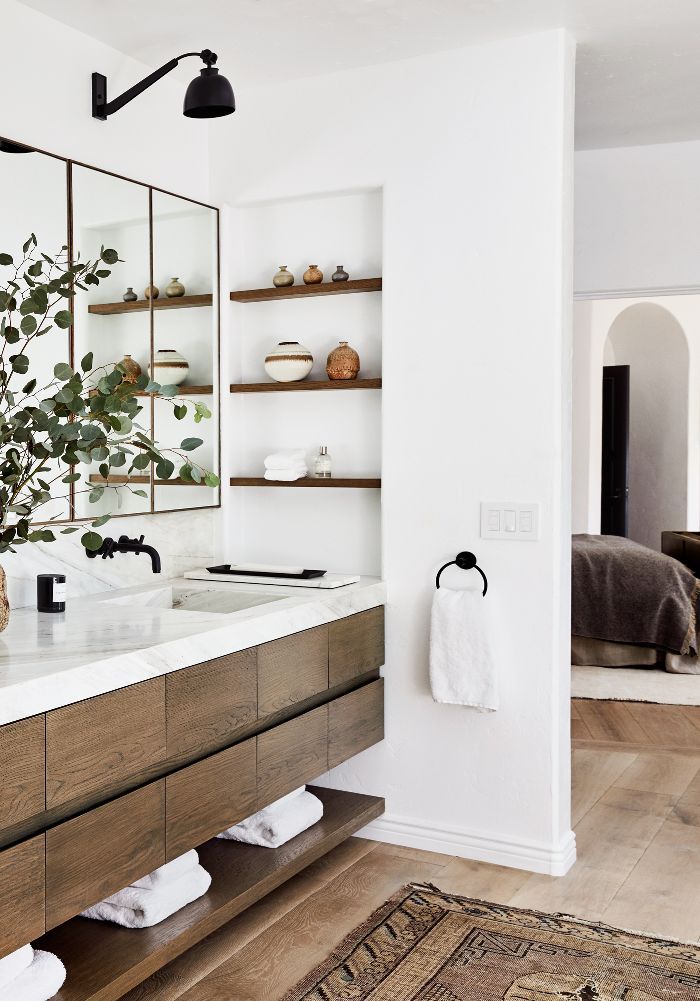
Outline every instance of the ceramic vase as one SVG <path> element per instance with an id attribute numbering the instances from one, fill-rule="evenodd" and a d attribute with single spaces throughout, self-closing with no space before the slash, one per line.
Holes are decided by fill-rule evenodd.
<path id="1" fill-rule="evenodd" d="M 160 292 L 159 288 L 154 285 L 148 285 L 144 292 L 144 298 L 147 300 L 154 299 L 158 299 Z"/>
<path id="2" fill-rule="evenodd" d="M 137 379 L 142 373 L 142 367 L 134 360 L 130 354 L 126 354 L 120 364 L 124 372 L 122 380 L 123 383 L 135 384 Z"/>
<path id="3" fill-rule="evenodd" d="M 10 618 L 10 608 L 7 591 L 7 584 L 5 570 L 0 566 L 0 632 L 4 631 L 8 626 Z"/>
<path id="4" fill-rule="evenodd" d="M 185 295 L 185 287 L 177 277 L 173 277 L 170 282 L 166 287 L 165 292 L 167 297 L 172 298 L 180 297 Z"/>
<path id="5" fill-rule="evenodd" d="M 323 274 L 316 264 L 310 264 L 306 271 L 304 272 L 303 277 L 304 283 L 308 285 L 317 284 L 321 283 L 323 280 Z"/>
<path id="6" fill-rule="evenodd" d="M 326 371 L 329 379 L 334 381 L 353 380 L 357 378 L 360 368 L 360 359 L 358 354 L 346 341 L 341 341 L 338 347 L 330 352 L 327 359 Z"/>
<path id="7" fill-rule="evenodd" d="M 189 373 L 189 363 L 180 353 L 173 349 L 163 349 L 155 352 L 153 367 L 149 367 L 149 374 L 152 379 L 162 385 L 182 385 Z"/>
<path id="8" fill-rule="evenodd" d="M 333 274 L 331 278 L 332 282 L 345 282 L 349 280 L 349 275 L 344 269 L 342 265 L 338 265 L 336 270 Z"/>
<path id="9" fill-rule="evenodd" d="M 287 266 L 279 266 L 278 272 L 273 276 L 273 285 L 276 287 L 288 287 L 294 285 L 295 279 L 294 275 L 287 270 Z"/>
<path id="10" fill-rule="evenodd" d="M 128 287 L 126 291 L 123 296 L 123 302 L 130 302 L 137 301 L 138 298 L 132 287 Z"/>
<path id="11" fill-rule="evenodd" d="M 264 366 L 266 373 L 274 380 L 278 382 L 293 382 L 303 380 L 311 371 L 313 364 L 313 356 L 307 348 L 297 342 L 286 341 L 280 343 L 266 355 Z"/>

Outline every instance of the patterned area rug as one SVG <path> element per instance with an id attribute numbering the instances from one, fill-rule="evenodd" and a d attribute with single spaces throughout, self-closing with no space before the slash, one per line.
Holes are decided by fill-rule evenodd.
<path id="1" fill-rule="evenodd" d="M 565 916 L 534 912 L 443 893 L 432 886 L 416 884 L 404 887 L 355 930 L 313 971 L 287 995 L 283 1001 L 697 1001 L 700 997 L 700 947 L 651 938 Z"/>

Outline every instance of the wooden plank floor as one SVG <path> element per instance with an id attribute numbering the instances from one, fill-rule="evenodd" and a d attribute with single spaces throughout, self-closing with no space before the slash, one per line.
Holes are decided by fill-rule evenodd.
<path id="1" fill-rule="evenodd" d="M 573 751 L 573 813 L 578 842 L 579 860 L 567 876 L 557 879 L 426 852 L 351 839 L 248 910 L 126 996 L 129 1001 L 276 1001 L 377 906 L 408 881 L 428 880 L 447 891 L 550 912 L 562 911 L 632 929 L 700 942 L 700 754 L 675 753 L 664 750 L 581 747 Z"/>
<path id="2" fill-rule="evenodd" d="M 655 748 L 683 752 L 700 753 L 700 707 L 653 704 L 649 703 L 580 699 L 572 699 L 572 737 L 575 747 L 589 746 L 614 748 L 623 746 L 633 749 Z"/>

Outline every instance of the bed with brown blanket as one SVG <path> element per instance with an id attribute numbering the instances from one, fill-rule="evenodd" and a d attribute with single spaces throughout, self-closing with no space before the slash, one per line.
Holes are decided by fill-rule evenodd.
<path id="1" fill-rule="evenodd" d="M 677 560 L 627 539 L 615 536 L 575 535 L 572 541 L 572 663 L 613 667 L 618 666 L 663 667 L 675 673 L 696 673 L 700 672 L 696 626 L 696 607 L 700 590 L 700 584 L 691 571 Z"/>

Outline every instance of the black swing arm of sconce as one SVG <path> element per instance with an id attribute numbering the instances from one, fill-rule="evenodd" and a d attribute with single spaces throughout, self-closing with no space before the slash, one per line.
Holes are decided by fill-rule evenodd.
<path id="1" fill-rule="evenodd" d="M 209 49 L 205 49 L 200 52 L 191 52 L 185 53 L 171 60 L 130 88 L 118 97 L 107 103 L 107 80 L 104 75 L 96 72 L 92 73 L 92 117 L 103 121 L 130 102 L 175 68 L 181 59 L 193 56 L 201 58 L 209 68 L 216 63 L 218 56 Z"/>

